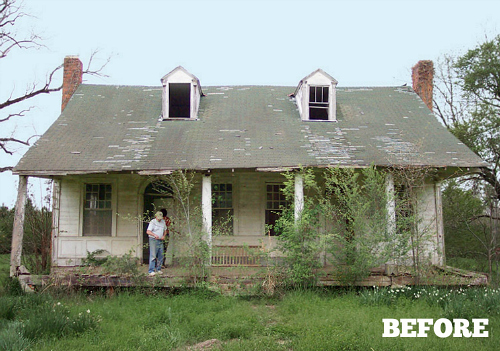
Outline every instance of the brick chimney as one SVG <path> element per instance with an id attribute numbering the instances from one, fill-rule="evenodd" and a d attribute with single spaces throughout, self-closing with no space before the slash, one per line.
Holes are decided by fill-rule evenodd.
<path id="1" fill-rule="evenodd" d="M 82 82 L 83 66 L 78 56 L 66 56 L 64 60 L 63 77 L 62 100 L 61 111 L 63 111 L 71 97 L 78 87 Z"/>
<path id="2" fill-rule="evenodd" d="M 412 77 L 413 89 L 420 97 L 427 106 L 432 112 L 433 109 L 433 77 L 434 73 L 433 62 L 430 60 L 420 60 L 412 69 Z"/>

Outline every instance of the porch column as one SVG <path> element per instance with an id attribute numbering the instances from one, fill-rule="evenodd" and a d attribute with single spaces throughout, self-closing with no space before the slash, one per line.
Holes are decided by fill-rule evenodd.
<path id="1" fill-rule="evenodd" d="M 211 179 L 211 175 L 204 175 L 202 179 L 202 207 L 203 227 L 202 229 L 205 234 L 203 239 L 208 243 L 210 257 L 211 257 L 212 237 L 212 198 Z"/>
<path id="2" fill-rule="evenodd" d="M 13 227 L 12 242 L 11 250 L 10 271 L 10 277 L 17 276 L 17 271 L 21 264 L 22 245 L 24 229 L 25 206 L 27 195 L 27 186 L 28 176 L 19 176 L 19 182 L 17 199 L 15 207 L 15 211 Z"/>
<path id="3" fill-rule="evenodd" d="M 386 178 L 386 190 L 385 188 L 386 196 L 386 201 L 387 230 L 389 237 L 395 239 L 396 229 L 396 203 L 394 183 L 394 178 L 391 173 L 387 173 Z M 397 272 L 397 261 L 392 257 L 385 265 L 385 274 L 389 276 Z"/>
<path id="4" fill-rule="evenodd" d="M 60 209 L 61 187 L 61 181 L 57 179 L 53 179 L 52 198 L 52 223 L 51 246 L 50 250 L 51 254 L 52 266 L 57 266 L 58 239 L 59 235 L 59 227 Z"/>
<path id="5" fill-rule="evenodd" d="M 437 238 L 436 237 L 437 249 L 437 260 L 436 264 L 440 266 L 444 266 L 446 262 L 445 253 L 444 227 L 442 207 L 442 203 L 441 182 L 437 182 L 434 184 L 435 190 L 435 197 L 436 219 L 436 232 Z"/>
<path id="6" fill-rule="evenodd" d="M 391 235 L 395 234 L 396 230 L 396 203 L 394 183 L 394 178 L 391 173 L 387 173 L 386 178 L 386 191 L 387 205 L 386 203 L 387 209 L 387 224 L 388 228 L 387 229 L 389 234 Z"/>
<path id="7" fill-rule="evenodd" d="M 302 174 L 296 172 L 295 177 L 295 181 L 294 202 L 294 214 L 295 222 L 299 221 L 300 218 L 304 207 L 304 201 L 303 182 L 303 178 Z"/>

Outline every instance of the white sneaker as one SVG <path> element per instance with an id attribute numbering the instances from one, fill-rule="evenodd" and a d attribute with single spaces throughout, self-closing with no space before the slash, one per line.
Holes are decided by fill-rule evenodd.
<path id="1" fill-rule="evenodd" d="M 156 273 L 160 275 L 164 273 L 160 270 L 156 272 Z"/>
<path id="2" fill-rule="evenodd" d="M 156 275 L 156 273 L 155 272 L 151 272 L 150 274 L 149 272 L 149 276 L 151 276 L 151 277 Z"/>

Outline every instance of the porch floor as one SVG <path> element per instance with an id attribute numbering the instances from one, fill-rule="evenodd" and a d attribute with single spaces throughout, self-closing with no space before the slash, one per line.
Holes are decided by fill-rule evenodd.
<path id="1" fill-rule="evenodd" d="M 252 267 L 244 266 L 222 267 L 207 267 L 203 275 L 185 267 L 174 266 L 163 269 L 163 274 L 152 277 L 147 275 L 148 265 L 140 265 L 136 274 L 103 274 L 96 269 L 92 270 L 87 267 L 54 267 L 50 275 L 20 275 L 19 279 L 25 287 L 38 290 L 53 286 L 82 287 L 159 287 L 168 288 L 191 287 L 198 282 L 204 281 L 215 287 L 220 287 L 221 291 L 236 290 L 242 292 L 261 287 L 269 283 L 279 285 L 281 277 L 278 275 L 273 277 L 274 267 Z M 355 286 L 377 286 L 381 287 L 388 286 L 396 287 L 410 285 L 459 286 L 484 286 L 488 284 L 487 276 L 481 273 L 466 271 L 450 267 L 441 267 L 433 266 L 425 275 L 418 280 L 410 274 L 406 273 L 388 274 L 382 269 L 373 269 L 370 276 L 353 284 Z M 318 282 L 318 286 L 345 286 L 349 284 L 338 279 L 333 273 L 333 267 L 326 267 L 319 270 L 320 278 Z"/>

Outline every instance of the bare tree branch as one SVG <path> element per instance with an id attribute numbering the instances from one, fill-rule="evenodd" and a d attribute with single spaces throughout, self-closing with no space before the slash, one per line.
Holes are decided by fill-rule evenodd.
<path id="1" fill-rule="evenodd" d="M 0 0 L 0 59 L 4 58 L 8 55 L 12 53 L 14 49 L 30 49 L 44 46 L 39 42 L 42 40 L 39 36 L 32 32 L 21 35 L 17 29 L 20 25 L 23 17 L 31 17 L 23 9 L 22 3 L 18 0 Z M 63 65 L 59 65 L 49 73 L 43 84 L 34 83 L 22 93 L 13 97 L 13 94 L 3 101 L 0 99 L 0 112 L 4 109 L 13 107 L 26 101 L 42 95 L 57 92 L 62 90 L 62 84 L 55 87 L 55 75 L 63 69 Z M 30 140 L 38 135 L 34 135 L 26 140 L 13 136 L 0 138 L 0 150 L 11 156 L 14 152 L 8 144 L 14 144 L 26 146 L 30 146 Z M 95 49 L 91 54 L 88 64 L 82 75 L 86 75 L 108 77 L 101 72 L 110 61 L 110 56 L 104 64 L 99 67 L 95 68 L 94 61 L 99 51 Z M 0 118 L 0 123 L 10 121 L 16 117 L 24 117 L 33 107 L 28 107 L 19 111 L 11 112 Z M 0 173 L 13 168 L 11 167 L 1 167 Z"/>
<path id="2" fill-rule="evenodd" d="M 9 114 L 6 118 L 0 119 L 0 123 L 3 122 L 5 122 L 14 117 L 23 117 L 25 114 L 26 113 L 30 111 L 33 107 L 29 107 L 31 108 L 25 109 L 17 113 L 13 113 Z"/>

